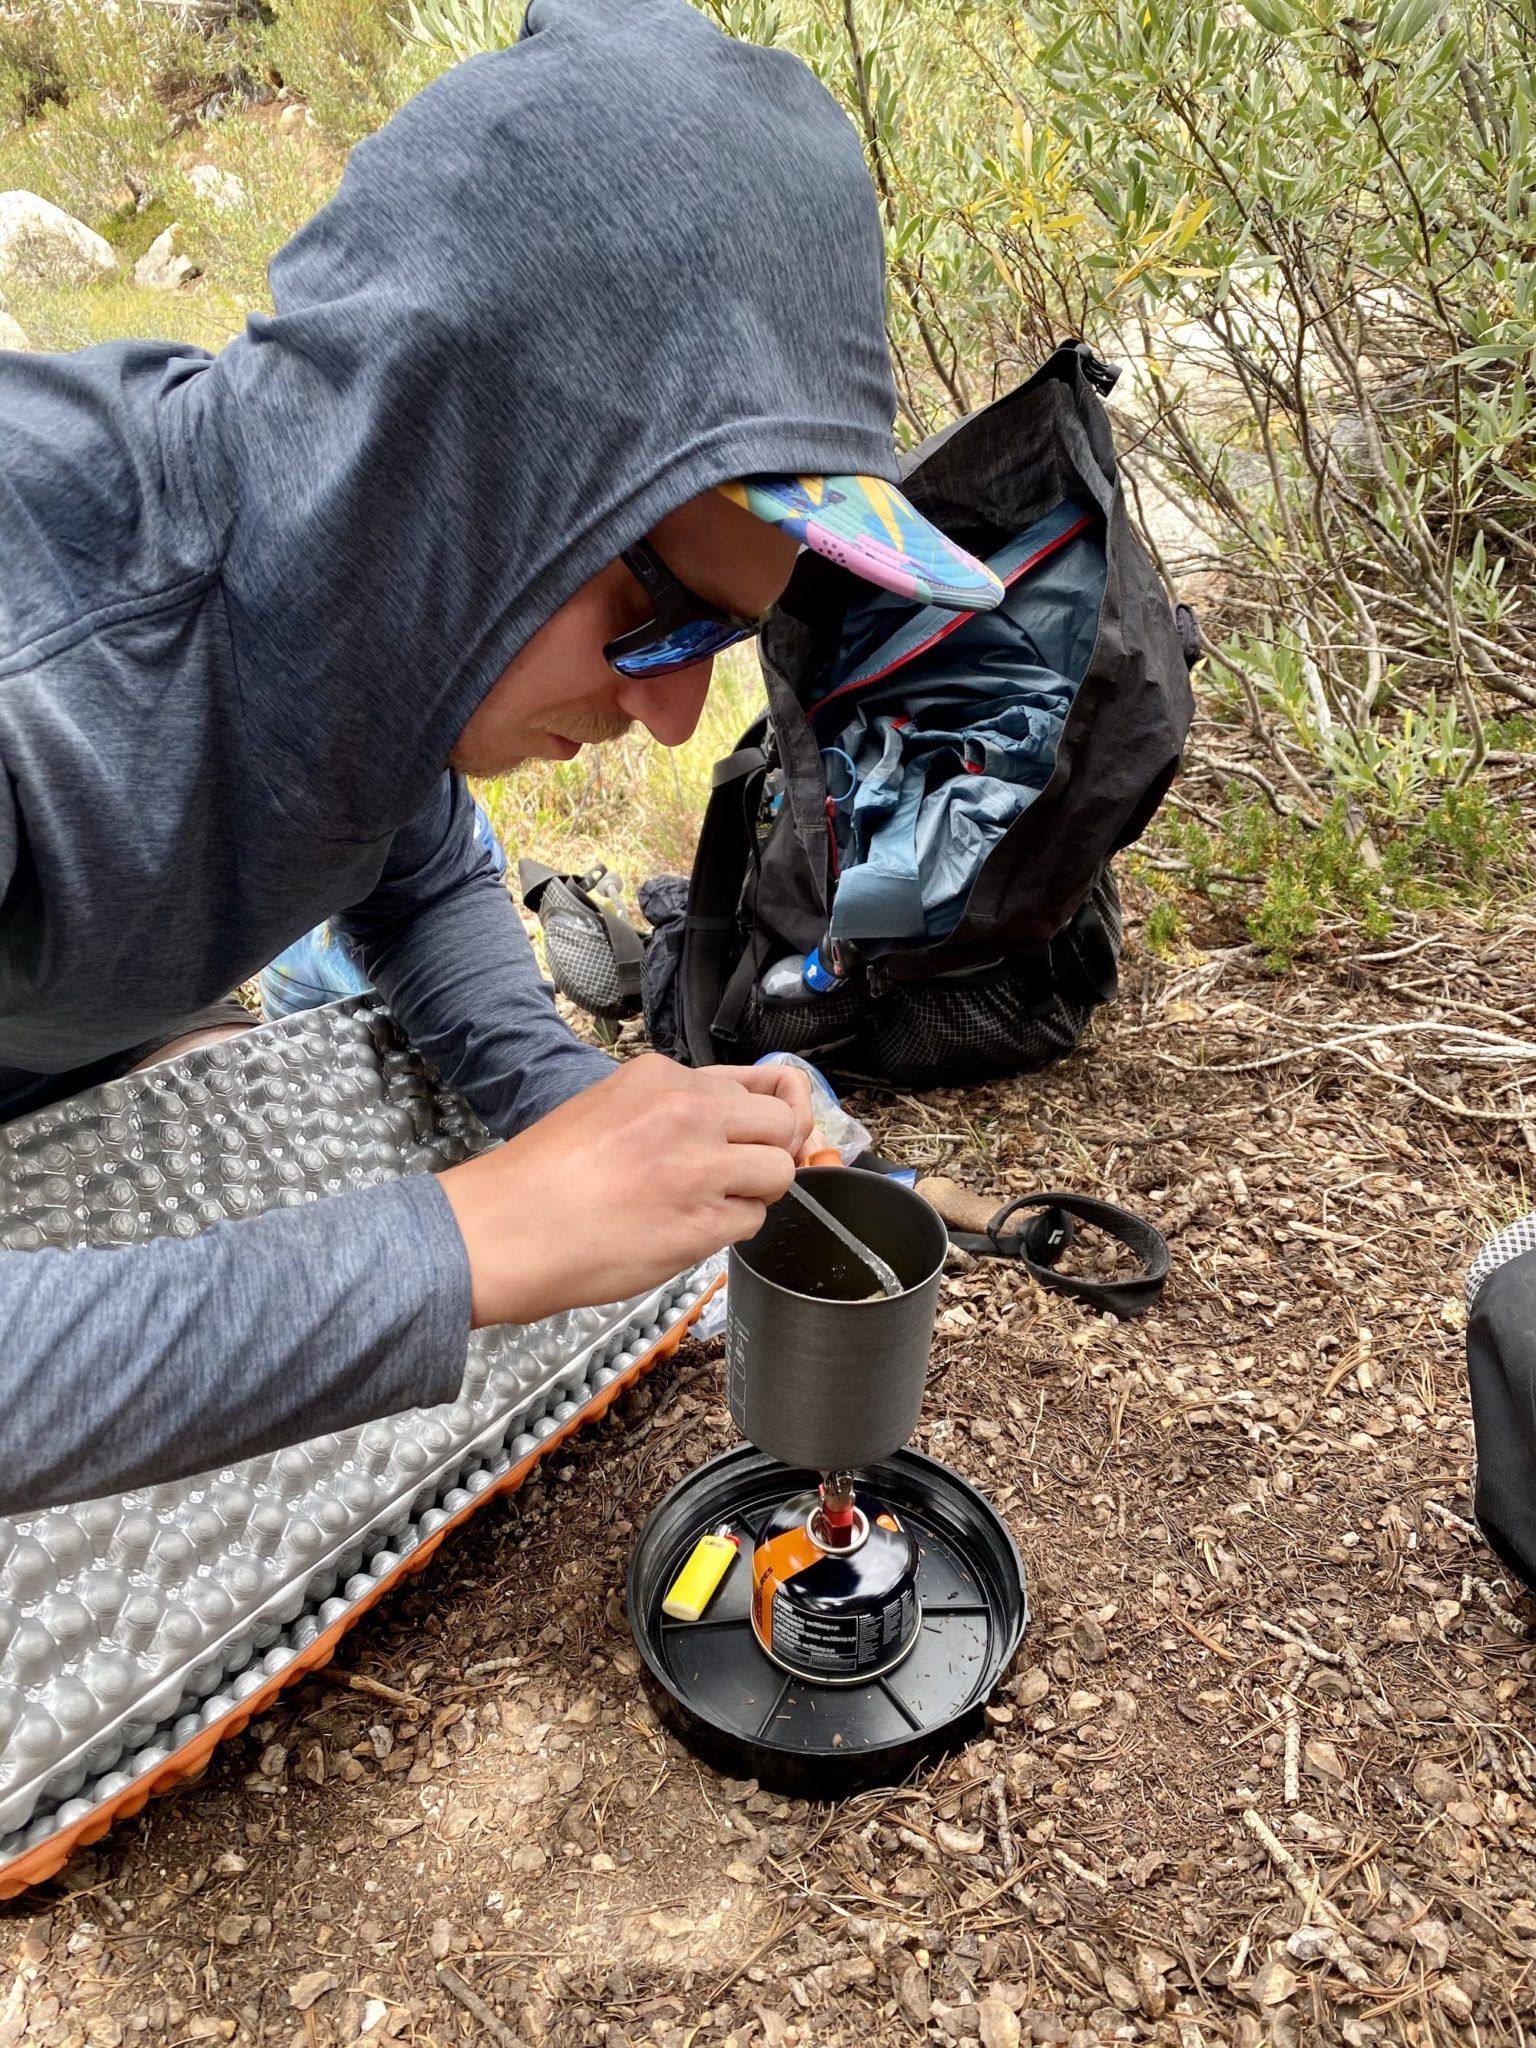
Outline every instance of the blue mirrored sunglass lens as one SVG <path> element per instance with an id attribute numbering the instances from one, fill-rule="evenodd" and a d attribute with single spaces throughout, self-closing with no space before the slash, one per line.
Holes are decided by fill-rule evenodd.
<path id="1" fill-rule="evenodd" d="M 708 658 L 756 634 L 756 626 L 743 627 L 722 621 L 703 620 L 690 622 L 658 636 L 639 648 L 617 652 L 609 657 L 611 666 L 620 674 L 638 678 L 663 674 Z"/>

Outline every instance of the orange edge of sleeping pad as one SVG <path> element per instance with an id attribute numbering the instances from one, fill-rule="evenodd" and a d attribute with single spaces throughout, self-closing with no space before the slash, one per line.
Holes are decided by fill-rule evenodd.
<path id="1" fill-rule="evenodd" d="M 343 1635 L 406 1575 L 422 1570 L 444 1539 L 490 1500 L 516 1490 L 536 1464 L 583 1427 L 602 1417 L 615 1399 L 661 1359 L 672 1355 L 713 1294 L 725 1283 L 722 1275 L 660 1340 L 537 1447 L 431 1534 L 268 1683 L 177 1750 L 161 1765 L 62 1831 L 0 1866 L 0 1900 L 7 1900 L 58 1873 L 76 1849 L 97 1843 L 118 1820 L 136 1815 L 150 1800 L 203 1773 L 217 1745 L 240 1732 L 288 1686 L 330 1662 Z"/>

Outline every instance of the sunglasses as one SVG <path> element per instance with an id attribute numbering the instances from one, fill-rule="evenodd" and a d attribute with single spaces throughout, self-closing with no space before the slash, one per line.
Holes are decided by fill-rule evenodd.
<path id="1" fill-rule="evenodd" d="M 726 612 L 699 596 L 673 575 L 649 544 L 642 540 L 623 552 L 620 559 L 640 583 L 654 609 L 648 622 L 608 643 L 603 649 L 605 663 L 622 676 L 639 679 L 663 676 L 709 658 L 759 632 L 760 620 Z"/>

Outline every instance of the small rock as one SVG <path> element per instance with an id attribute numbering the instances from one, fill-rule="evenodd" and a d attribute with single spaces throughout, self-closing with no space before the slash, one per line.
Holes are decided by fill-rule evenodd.
<path id="1" fill-rule="evenodd" d="M 924 1176 L 915 1184 L 915 1191 L 933 1206 L 947 1224 L 966 1232 L 985 1233 L 988 1224 L 1000 1205 L 997 1201 L 969 1190 L 947 1176 Z"/>
<path id="2" fill-rule="evenodd" d="M 1144 1950 L 1135 1955 L 1134 1974 L 1139 2003 L 1142 2011 L 1148 2018 L 1157 2019 L 1163 2015 L 1167 2004 L 1167 1987 L 1158 1959 L 1151 1952 Z"/>
<path id="3" fill-rule="evenodd" d="M 290 2002 L 297 2011 L 308 2011 L 324 1994 L 338 1987 L 339 1979 L 334 1972 L 324 1967 L 305 1973 L 289 1986 Z"/>
<path id="4" fill-rule="evenodd" d="M 1025 1708 L 1041 1703 L 1050 1691 L 1050 1679 L 1043 1667 L 1034 1666 L 1023 1673 L 1009 1688 L 1017 1703 Z"/>
<path id="5" fill-rule="evenodd" d="M 1104 1991 L 1119 2012 L 1128 2013 L 1138 2010 L 1140 2002 L 1138 1988 L 1133 1980 L 1118 1966 L 1113 1963 L 1106 1965 L 1104 1973 Z"/>
<path id="6" fill-rule="evenodd" d="M 238 1875 L 245 1873 L 248 1868 L 247 1859 L 231 1849 L 220 1852 L 215 1861 L 215 1870 L 221 1874 Z"/>
<path id="7" fill-rule="evenodd" d="M 1409 1931 L 1414 1945 L 1423 1950 L 1433 1968 L 1443 1970 L 1448 1960 L 1451 1943 L 1451 1931 L 1444 1921 L 1430 1916 L 1415 1921 Z"/>
<path id="8" fill-rule="evenodd" d="M 981 1830 L 970 1830 L 946 1821 L 939 1821 L 934 1830 L 935 1838 L 941 1848 L 951 1856 L 968 1857 L 979 1855 L 985 1847 L 985 1833 Z"/>
<path id="9" fill-rule="evenodd" d="M 175 246 L 180 224 L 173 222 L 151 244 L 135 265 L 132 273 L 134 283 L 141 288 L 168 290 L 179 289 L 201 275 L 200 269 Z"/>
<path id="10" fill-rule="evenodd" d="M 1085 1661 L 1096 1663 L 1104 1661 L 1109 1656 L 1109 1645 L 1104 1629 L 1095 1617 L 1081 1614 L 1074 1622 L 1070 1632 L 1071 1645 Z"/>
<path id="11" fill-rule="evenodd" d="M 187 180 L 201 198 L 219 212 L 225 212 L 245 204 L 247 199 L 246 187 L 238 175 L 209 163 L 199 163 L 190 169 Z"/>
<path id="12" fill-rule="evenodd" d="M 1286 1941 L 1286 1950 L 1293 1960 L 1303 1964 L 1310 1964 L 1326 1958 L 1333 1953 L 1337 1937 L 1325 1926 L 1305 1924 L 1293 1931 Z"/>
<path id="13" fill-rule="evenodd" d="M 359 2039 L 367 2035 L 388 2015 L 390 2008 L 385 2000 L 375 1997 L 366 2001 L 360 2018 Z"/>
<path id="14" fill-rule="evenodd" d="M 1442 1976 L 1432 1985 L 1432 1996 L 1453 2016 L 1464 2021 L 1470 2020 L 1474 2010 L 1474 2001 L 1454 1977 Z"/>
<path id="15" fill-rule="evenodd" d="M 1284 2003 L 1269 2009 L 1266 2034 L 1270 2048 L 1301 2048 L 1300 2025 L 1298 2009 L 1294 2004 Z"/>
<path id="16" fill-rule="evenodd" d="M 1254 1974 L 1249 1985 L 1249 1994 L 1254 2003 L 1262 2007 L 1278 2006 L 1288 2000 L 1295 1991 L 1297 1980 L 1294 1972 L 1278 1957 L 1263 1965 Z"/>
<path id="17" fill-rule="evenodd" d="M 1462 1788 L 1457 1775 L 1441 1763 L 1429 1757 L 1423 1757 L 1416 1763 L 1412 1775 L 1414 1789 L 1425 1803 L 1444 1808 L 1457 1797 Z"/>
<path id="18" fill-rule="evenodd" d="M 434 1959 L 440 1961 L 444 1960 L 451 1954 L 453 1939 L 453 1926 L 448 1918 L 438 1918 L 433 1924 L 429 1937 L 429 1951 Z"/>
<path id="19" fill-rule="evenodd" d="M 914 1962 L 904 1970 L 897 1984 L 897 1999 L 903 2013 L 918 2029 L 927 2028 L 931 2015 L 931 2002 L 927 1978 L 924 1971 Z"/>
<path id="20" fill-rule="evenodd" d="M 564 1720 L 569 1724 L 583 1728 L 594 1725 L 601 1710 L 601 1703 L 596 1694 L 585 1694 L 578 1698 L 565 1713 Z"/>
<path id="21" fill-rule="evenodd" d="M 1347 1775 L 1345 1767 L 1334 1744 L 1324 1738 L 1314 1738 L 1307 1741 L 1304 1747 L 1304 1756 L 1306 1768 L 1309 1774 L 1320 1779 L 1341 1783 L 1345 1781 Z"/>
<path id="22" fill-rule="evenodd" d="M 1066 1946 L 1080 1971 L 1094 1987 L 1102 1987 L 1104 1980 L 1104 1968 L 1097 1954 L 1087 1942 L 1068 1936 Z"/>
<path id="23" fill-rule="evenodd" d="M 239 1913 L 233 1913 L 223 1917 L 218 1923 L 216 1930 L 218 1940 L 225 1946 L 234 1947 L 244 1940 L 251 1928 L 251 1916 Z"/>
<path id="24" fill-rule="evenodd" d="M 1041 2048 L 1061 2048 L 1069 2039 L 1069 2031 L 1060 2016 L 1051 2012 L 1035 2010 L 1023 2015 L 1023 2021 L 1028 2030 L 1030 2040 Z"/>
<path id="25" fill-rule="evenodd" d="M 118 271 L 118 261 L 109 244 L 85 224 L 39 196 L 23 190 L 0 192 L 0 280 L 45 287 L 85 284 Z"/>
<path id="26" fill-rule="evenodd" d="M 989 1995 L 980 2002 L 977 2008 L 980 2040 L 983 2048 L 1020 2048 L 1022 2030 L 1018 2018 L 1001 1999 Z"/>
<path id="27" fill-rule="evenodd" d="M 549 1861 L 548 1854 L 542 1846 L 536 1843 L 522 1843 L 513 1851 L 510 1866 L 513 1872 L 519 1874 L 531 1874 L 543 1871 Z"/>

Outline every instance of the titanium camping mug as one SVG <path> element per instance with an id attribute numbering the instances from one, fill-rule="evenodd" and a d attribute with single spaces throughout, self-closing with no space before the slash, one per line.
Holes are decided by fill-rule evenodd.
<path id="1" fill-rule="evenodd" d="M 809 1167 L 796 1176 L 808 1192 L 894 1268 L 905 1290 L 888 1298 L 865 1266 L 789 1195 L 772 1206 L 759 1234 L 730 1250 L 726 1336 L 727 1395 L 732 1418 L 750 1443 L 785 1465 L 825 1472 L 863 1467 L 888 1455 L 907 1440 L 919 1420 L 948 1236 L 942 1219 L 924 1199 L 892 1179 L 858 1169 Z"/>

